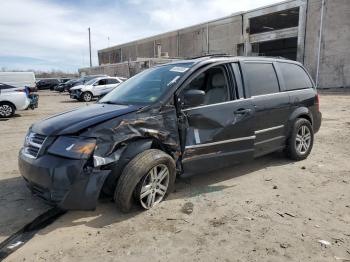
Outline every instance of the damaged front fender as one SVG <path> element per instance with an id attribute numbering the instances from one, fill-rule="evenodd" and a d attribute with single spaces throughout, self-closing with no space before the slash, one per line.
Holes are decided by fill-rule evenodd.
<path id="1" fill-rule="evenodd" d="M 150 109 L 126 115 L 124 115 L 122 119 L 113 119 L 88 129 L 84 136 L 96 137 L 97 141 L 97 145 L 94 154 L 94 165 L 97 166 L 105 165 L 119 160 L 127 144 L 138 139 L 153 139 L 161 144 L 168 153 L 172 155 L 175 160 L 177 160 L 181 149 L 179 139 L 177 120 L 176 110 L 174 106 L 167 106 L 160 110 Z"/>

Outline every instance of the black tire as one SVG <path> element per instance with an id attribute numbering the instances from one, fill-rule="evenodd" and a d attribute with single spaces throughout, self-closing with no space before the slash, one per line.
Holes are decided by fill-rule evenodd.
<path id="1" fill-rule="evenodd" d="M 15 107 L 12 103 L 6 102 L 0 102 L 0 118 L 8 118 L 13 116 L 15 112 Z"/>
<path id="2" fill-rule="evenodd" d="M 92 93 L 87 91 L 88 92 L 83 92 L 80 97 L 82 101 L 87 102 L 88 102 L 92 101 L 93 97 L 93 94 Z"/>
<path id="3" fill-rule="evenodd" d="M 169 172 L 169 176 L 167 189 L 165 194 L 160 201 L 164 200 L 168 194 L 172 192 L 174 188 L 176 173 L 175 163 L 172 157 L 162 151 L 155 149 L 151 149 L 143 152 L 137 155 L 127 164 L 122 173 L 118 181 L 114 194 L 114 200 L 118 208 L 123 212 L 128 212 L 132 206 L 136 194 L 141 194 L 140 189 L 140 184 L 149 173 L 154 168 L 158 166 L 166 166 Z M 141 201 L 139 198 L 138 202 L 141 206 Z"/>
<path id="4" fill-rule="evenodd" d="M 307 158 L 311 152 L 313 146 L 314 138 L 314 134 L 313 129 L 311 124 L 309 120 L 302 118 L 298 118 L 295 122 L 292 129 L 292 132 L 288 140 L 286 151 L 288 157 L 294 160 L 298 161 L 303 160 Z M 310 135 L 309 136 L 310 141 L 302 139 L 305 143 L 305 144 L 301 146 L 304 150 L 300 150 L 300 145 L 301 142 L 297 142 L 300 140 L 300 136 L 302 132 L 302 128 L 304 128 L 308 131 Z M 305 134 L 304 138 L 308 137 Z"/>

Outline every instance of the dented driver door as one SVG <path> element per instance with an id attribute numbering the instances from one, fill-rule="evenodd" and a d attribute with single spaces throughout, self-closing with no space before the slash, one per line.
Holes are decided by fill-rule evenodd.
<path id="1" fill-rule="evenodd" d="M 205 75 L 205 80 L 200 83 L 201 88 L 198 88 L 198 80 L 196 83 L 197 88 L 206 91 L 206 96 L 213 93 L 212 88 L 217 89 L 221 85 L 228 86 L 228 93 L 226 97 L 216 90 L 214 102 L 207 99 L 206 104 L 192 108 L 181 109 L 181 117 L 184 121 L 183 144 L 184 142 L 182 161 L 184 172 L 192 173 L 199 172 L 204 172 L 224 167 L 253 158 L 254 144 L 254 107 L 251 99 L 239 99 L 235 94 L 236 83 L 235 79 L 230 71 L 223 71 L 226 83 L 223 83 L 216 75 L 221 72 L 214 68 L 214 72 L 210 72 Z M 224 101 L 218 102 L 217 97 L 220 96 Z"/>

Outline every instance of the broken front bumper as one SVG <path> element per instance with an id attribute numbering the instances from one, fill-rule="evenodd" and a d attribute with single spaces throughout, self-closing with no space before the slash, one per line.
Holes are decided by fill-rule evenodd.
<path id="1" fill-rule="evenodd" d="M 79 100 L 81 96 L 82 93 L 81 90 L 71 90 L 70 93 L 70 98 Z"/>
<path id="2" fill-rule="evenodd" d="M 29 188 L 34 194 L 55 205 L 63 209 L 68 210 L 76 209 L 81 210 L 92 210 L 96 208 L 98 198 L 102 187 L 106 178 L 111 170 L 101 170 L 94 168 L 85 166 L 87 160 L 77 160 L 69 159 L 47 154 L 36 158 L 31 158 L 23 154 L 21 149 L 19 156 L 19 169 Z"/>

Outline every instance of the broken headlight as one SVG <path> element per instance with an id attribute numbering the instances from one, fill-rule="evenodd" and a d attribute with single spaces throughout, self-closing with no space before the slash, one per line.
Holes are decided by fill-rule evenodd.
<path id="1" fill-rule="evenodd" d="M 91 138 L 73 137 L 63 136 L 59 136 L 56 140 L 50 147 L 48 151 L 49 153 L 60 156 L 75 159 L 86 159 L 90 157 L 96 146 L 96 139 Z"/>

